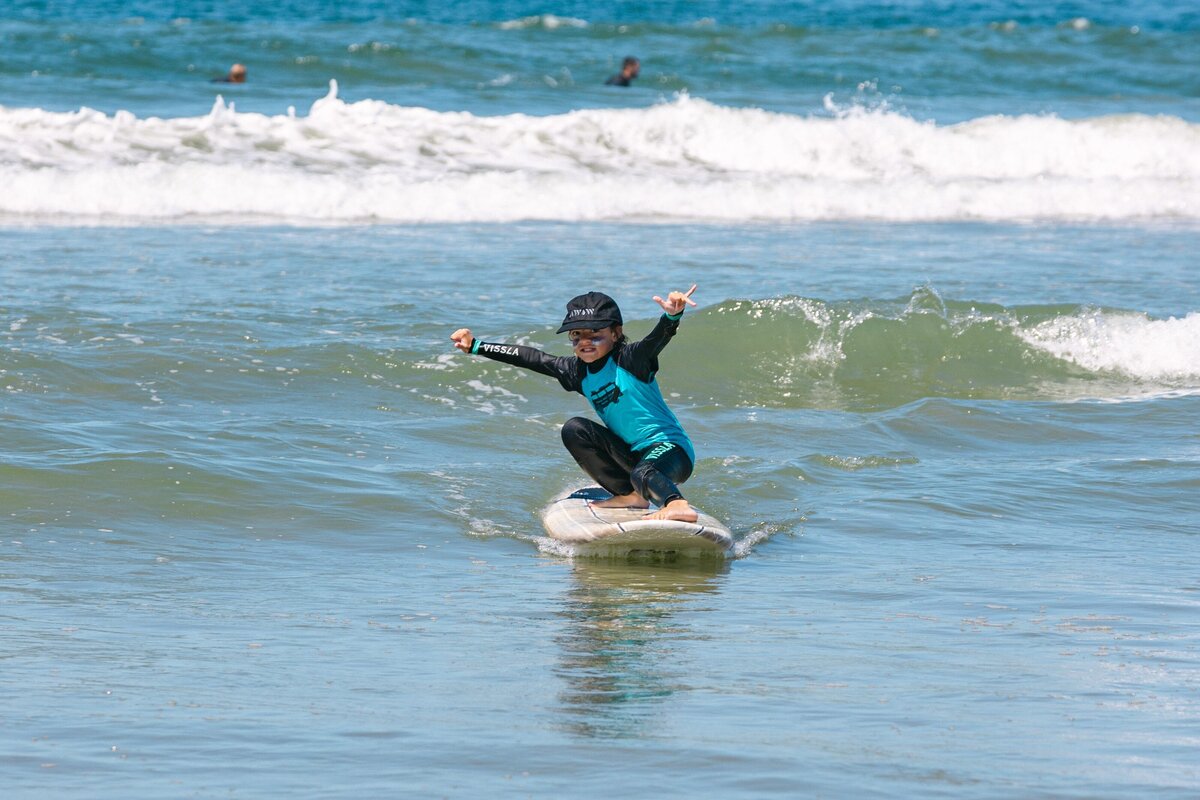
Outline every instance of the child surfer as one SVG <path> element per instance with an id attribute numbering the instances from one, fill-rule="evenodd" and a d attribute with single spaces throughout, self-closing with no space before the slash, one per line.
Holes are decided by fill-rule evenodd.
<path id="1" fill-rule="evenodd" d="M 570 418 L 562 428 L 562 441 L 581 468 L 613 497 L 591 503 L 597 507 L 649 508 L 651 501 L 660 508 L 646 518 L 696 522 L 697 514 L 676 486 L 691 477 L 695 458 L 693 446 L 674 414 L 668 409 L 654 376 L 659 369 L 658 356 L 676 332 L 683 313 L 697 287 L 693 284 L 687 292 L 671 291 L 667 298 L 653 297 L 665 312 L 649 335 L 637 342 L 629 342 L 622 332 L 622 315 L 614 299 L 598 291 L 580 295 L 568 302 L 566 316 L 557 333 L 568 332 L 575 356 L 556 357 L 532 347 L 481 342 L 465 327 L 450 336 L 458 349 L 557 378 L 565 390 L 583 393 L 605 425 L 583 417 Z"/>

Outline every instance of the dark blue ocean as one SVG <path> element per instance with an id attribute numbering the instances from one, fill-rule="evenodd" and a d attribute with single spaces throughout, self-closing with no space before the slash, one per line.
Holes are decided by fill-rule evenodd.
<path id="1" fill-rule="evenodd" d="M 0 5 L 0 796 L 7 798 L 314 797 L 714 797 L 1191 798 L 1200 794 L 1200 279 L 1200 10 L 1181 3 L 426 3 L 10 2 Z M 657 295 L 695 283 L 697 303 L 662 356 L 657 381 L 698 451 L 687 499 L 730 525 L 737 543 L 727 561 L 650 563 L 577 558 L 544 535 L 539 510 L 583 477 L 559 443 L 559 426 L 588 407 L 547 378 L 453 351 L 452 330 L 568 353 L 556 330 L 569 297 L 595 288 L 616 298 L 634 339 L 654 325 Z M 631 87 L 605 86 L 627 55 L 642 63 Z M 243 63 L 246 83 L 213 82 Z"/>

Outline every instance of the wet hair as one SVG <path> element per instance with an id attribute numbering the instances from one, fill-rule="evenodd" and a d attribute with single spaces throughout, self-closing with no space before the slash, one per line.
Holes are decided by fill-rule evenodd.
<path id="1" fill-rule="evenodd" d="M 640 62 L 636 57 L 632 56 L 627 56 L 623 61 L 622 66 L 625 67 L 625 66 L 638 65 Z"/>

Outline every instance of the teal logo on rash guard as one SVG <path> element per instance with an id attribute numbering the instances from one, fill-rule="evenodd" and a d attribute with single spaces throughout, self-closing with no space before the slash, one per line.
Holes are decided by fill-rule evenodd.
<path id="1" fill-rule="evenodd" d="M 642 458 L 645 460 L 656 460 L 669 452 L 675 448 L 675 444 L 667 442 L 657 445 L 654 449 L 647 453 Z"/>
<path id="2" fill-rule="evenodd" d="M 622 395 L 621 389 L 614 382 L 610 382 L 591 393 L 591 401 L 596 408 L 597 412 L 601 412 L 610 405 L 619 402 Z"/>

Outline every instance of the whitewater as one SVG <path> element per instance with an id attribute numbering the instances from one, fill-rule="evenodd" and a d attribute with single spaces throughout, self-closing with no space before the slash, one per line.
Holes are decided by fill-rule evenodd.
<path id="1" fill-rule="evenodd" d="M 86 107 L 70 113 L 0 106 L 0 218 L 99 224 L 217 221 L 228 223 L 387 223 L 635 220 L 717 222 L 872 220 L 891 221 L 1135 221 L 1200 219 L 1200 125 L 1170 115 L 1116 114 L 1068 120 L 1051 114 L 991 115 L 944 126 L 887 108 L 839 105 L 828 98 L 821 114 L 803 115 L 725 106 L 682 94 L 646 108 L 586 109 L 560 114 L 487 116 L 396 105 L 376 100 L 344 102 L 333 80 L 328 93 L 303 114 L 244 113 L 218 97 L 209 113 L 188 118 L 138 117 L 124 110 L 110 115 Z"/>

